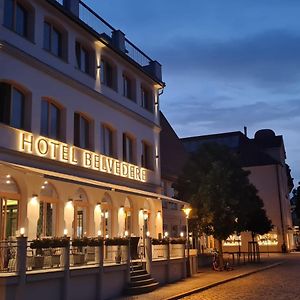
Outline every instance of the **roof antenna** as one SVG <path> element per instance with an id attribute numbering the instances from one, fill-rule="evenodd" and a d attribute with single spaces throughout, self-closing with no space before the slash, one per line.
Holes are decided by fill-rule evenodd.
<path id="1" fill-rule="evenodd" d="M 247 138 L 247 128 L 248 127 L 244 126 L 244 134 Z"/>

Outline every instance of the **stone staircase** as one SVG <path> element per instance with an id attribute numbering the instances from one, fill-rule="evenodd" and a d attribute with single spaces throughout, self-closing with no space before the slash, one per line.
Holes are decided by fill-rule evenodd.
<path id="1" fill-rule="evenodd" d="M 131 266 L 130 270 L 130 281 L 125 290 L 125 294 L 128 295 L 136 295 L 150 292 L 154 290 L 158 287 L 159 283 L 154 280 L 151 276 L 152 275 L 148 274 L 142 263 L 133 262 Z"/>

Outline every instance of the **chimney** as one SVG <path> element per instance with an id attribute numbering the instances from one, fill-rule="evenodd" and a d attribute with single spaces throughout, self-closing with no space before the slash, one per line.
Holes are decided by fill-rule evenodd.
<path id="1" fill-rule="evenodd" d="M 247 138 L 247 128 L 248 127 L 244 126 L 244 134 Z"/>
<path id="2" fill-rule="evenodd" d="M 116 48 L 125 53 L 126 52 L 125 45 L 125 35 L 122 31 L 118 30 L 114 30 L 112 33 L 112 43 Z"/>
<path id="3" fill-rule="evenodd" d="M 64 8 L 77 17 L 79 17 L 79 0 L 63 0 L 63 4 Z"/>

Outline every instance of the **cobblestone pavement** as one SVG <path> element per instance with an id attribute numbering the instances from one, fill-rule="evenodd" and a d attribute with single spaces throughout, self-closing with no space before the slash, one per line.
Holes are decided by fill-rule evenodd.
<path id="1" fill-rule="evenodd" d="M 300 300 L 300 254 L 291 254 L 287 256 L 285 263 L 274 268 L 250 275 L 246 277 L 238 279 L 192 295 L 184 298 L 184 300 L 252 300 L 263 299 L 274 300 Z"/>
<path id="2" fill-rule="evenodd" d="M 300 272 L 300 254 L 282 255 L 273 254 L 269 256 L 265 255 L 262 259 L 263 263 L 259 264 L 250 264 L 242 265 L 235 267 L 233 271 L 227 272 L 218 272 L 212 271 L 210 267 L 205 268 L 201 269 L 199 273 L 193 275 L 193 277 L 188 279 L 179 281 L 171 284 L 165 285 L 150 293 L 140 295 L 136 296 L 131 296 L 116 298 L 118 300 L 161 300 L 165 299 L 203 287 L 225 280 L 238 276 L 249 273 L 273 264 L 278 262 L 287 260 L 287 264 L 291 260 L 295 260 L 298 266 Z M 217 298 L 204 298 L 206 297 L 198 298 L 206 292 L 202 292 L 197 295 L 197 297 L 193 296 L 194 297 L 190 299 L 211 299 L 215 300 L 220 299 L 232 299 L 232 298 L 224 296 L 224 292 Z M 241 296 L 233 299 L 245 299 Z M 276 274 L 278 266 L 273 269 Z M 245 278 L 246 282 L 249 277 L 251 276 Z M 259 298 L 250 298 L 253 299 L 259 299 Z M 268 271 L 261 271 L 264 273 Z M 288 299 L 287 297 L 282 299 Z M 268 298 L 270 300 L 273 298 Z M 299 275 L 297 278 L 299 279 Z M 263 299 L 267 298 L 260 298 Z"/>

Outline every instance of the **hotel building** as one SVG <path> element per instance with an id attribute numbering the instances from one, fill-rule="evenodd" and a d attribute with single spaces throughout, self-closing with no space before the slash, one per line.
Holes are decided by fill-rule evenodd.
<path id="1" fill-rule="evenodd" d="M 1 136 L 0 145 L 1 177 L 0 186 L 1 208 L 1 239 L 12 237 L 22 226 L 30 239 L 40 236 L 60 236 L 67 232 L 71 237 L 94 236 L 100 231 L 103 236 L 124 236 L 125 232 L 139 236 L 141 228 L 146 228 L 154 238 L 162 231 L 161 215 L 159 137 L 159 93 L 163 86 L 160 63 L 152 60 L 125 38 L 122 32 L 114 29 L 80 1 L 30 1 L 0 0 L 0 7 L 0 44 L 0 126 Z"/>

